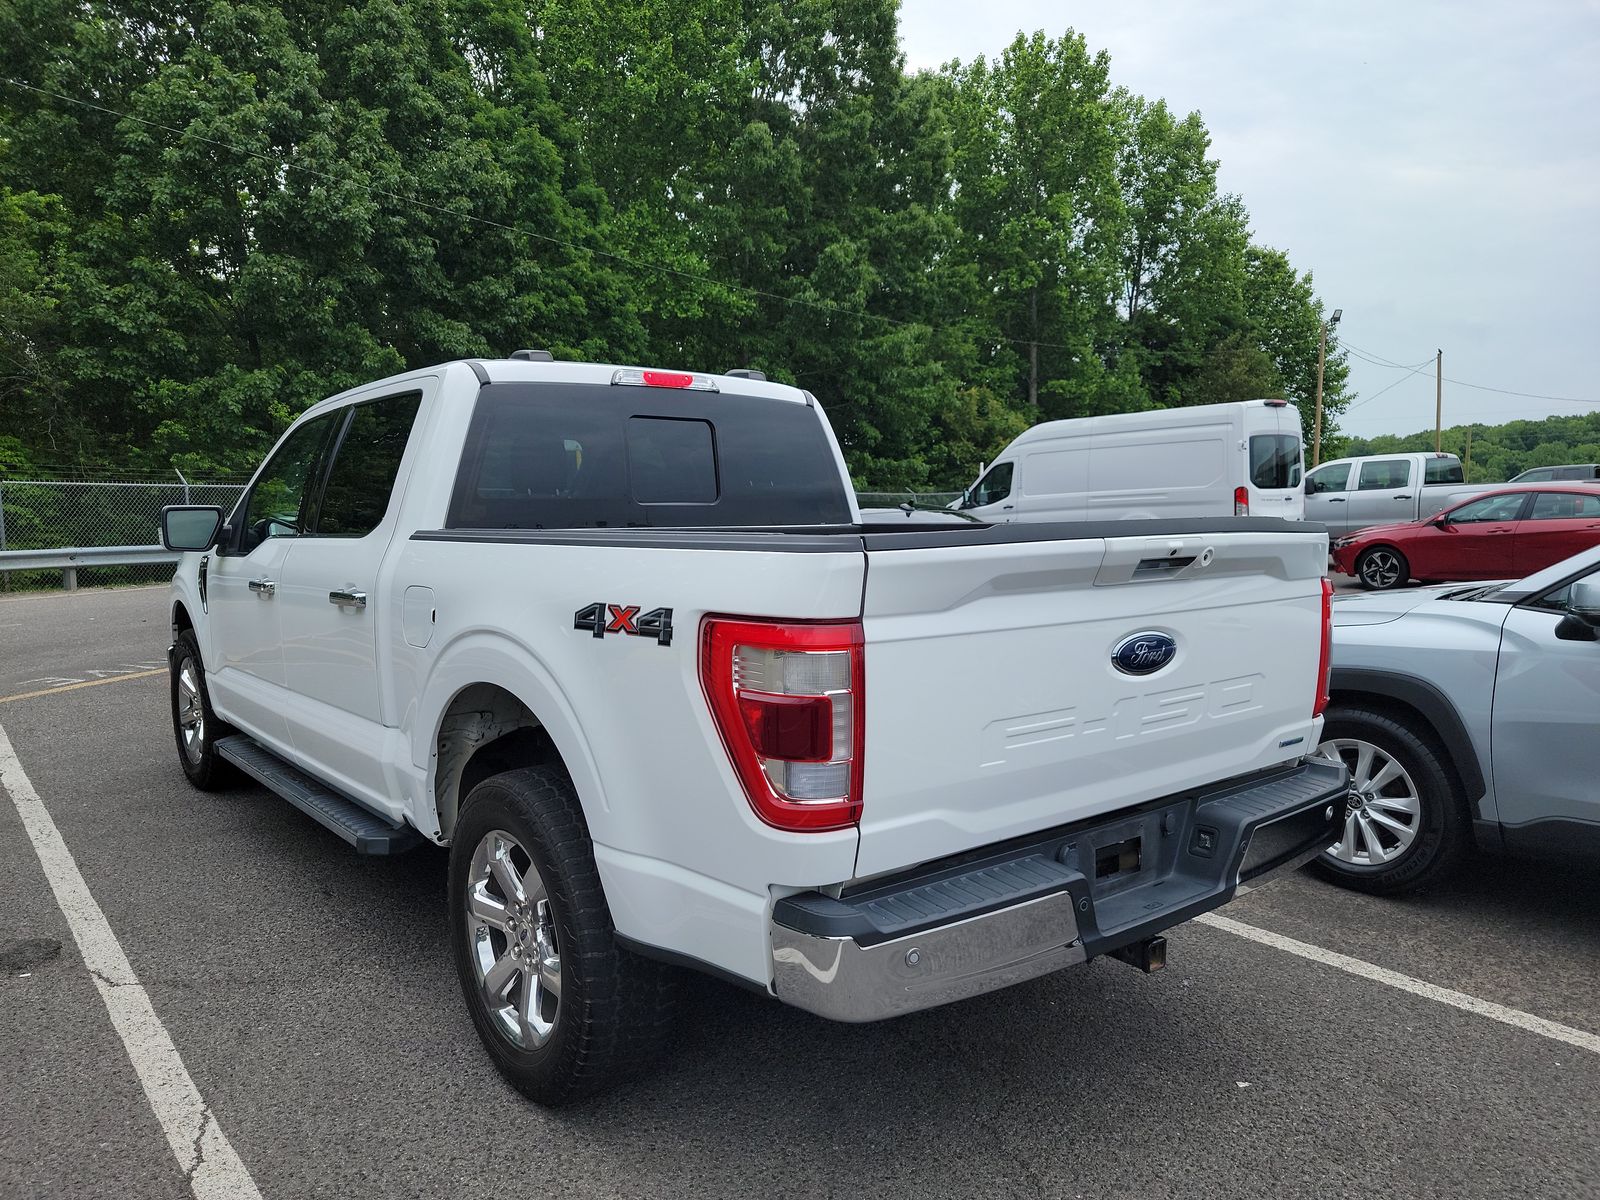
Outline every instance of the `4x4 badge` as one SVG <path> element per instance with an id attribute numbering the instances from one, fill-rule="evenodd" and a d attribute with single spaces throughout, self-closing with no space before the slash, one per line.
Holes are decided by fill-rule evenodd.
<path id="1" fill-rule="evenodd" d="M 653 638 L 662 646 L 671 646 L 672 632 L 672 608 L 656 608 L 640 616 L 641 606 L 596 602 L 576 611 L 574 621 L 574 629 L 591 632 L 593 637 L 601 638 L 610 633 Z"/>

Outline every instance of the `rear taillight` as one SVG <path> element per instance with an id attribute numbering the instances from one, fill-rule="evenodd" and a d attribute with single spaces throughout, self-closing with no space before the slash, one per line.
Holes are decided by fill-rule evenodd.
<path id="1" fill-rule="evenodd" d="M 1333 588 L 1327 577 L 1322 578 L 1322 625 L 1317 687 L 1313 716 L 1317 717 L 1323 715 L 1330 701 L 1331 685 L 1332 602 Z"/>
<path id="2" fill-rule="evenodd" d="M 1240 486 L 1235 489 L 1234 498 L 1234 516 L 1249 516 L 1249 495 L 1246 487 Z"/>
<path id="3" fill-rule="evenodd" d="M 789 623 L 713 617 L 704 620 L 701 643 L 701 679 L 711 713 L 753 811 L 766 823 L 782 830 L 812 832 L 854 826 L 861 814 L 864 714 L 864 654 L 861 622 Z"/>

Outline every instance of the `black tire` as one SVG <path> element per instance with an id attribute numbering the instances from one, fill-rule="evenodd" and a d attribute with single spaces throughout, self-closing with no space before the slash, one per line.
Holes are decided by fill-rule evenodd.
<path id="1" fill-rule="evenodd" d="M 1318 856 L 1311 866 L 1319 875 L 1343 886 L 1375 895 L 1393 895 L 1423 890 L 1447 878 L 1471 848 L 1470 823 L 1464 796 L 1430 731 L 1416 730 L 1382 710 L 1335 703 L 1328 711 L 1321 748 L 1340 741 L 1366 743 L 1388 757 L 1409 776 L 1411 789 L 1396 783 L 1378 791 L 1402 792 L 1414 790 L 1419 809 L 1410 845 L 1392 859 L 1375 865 L 1344 861 L 1335 855 L 1336 846 Z M 1352 803 L 1347 809 L 1347 829 L 1361 811 Z M 1341 756 L 1348 764 L 1356 752 L 1347 747 Z M 1364 833 L 1353 831 L 1356 846 L 1364 843 Z M 1396 810 L 1382 810 L 1393 819 Z"/>
<path id="2" fill-rule="evenodd" d="M 1372 547 L 1362 552 L 1354 564 L 1356 576 L 1361 586 L 1369 590 L 1388 590 L 1404 586 L 1410 579 L 1410 565 L 1402 552 L 1391 546 L 1382 545 Z"/>
<path id="3" fill-rule="evenodd" d="M 474 787 L 462 807 L 453 834 L 449 874 L 451 937 L 458 975 L 473 1022 L 498 1071 L 521 1093 L 542 1105 L 559 1106 L 595 1094 L 649 1063 L 658 1054 L 674 1021 L 679 971 L 633 954 L 618 945 L 581 808 L 567 775 L 556 765 L 538 765 L 493 776 Z M 469 927 L 469 895 L 475 886 L 473 859 L 481 844 L 495 832 L 507 832 L 537 869 L 546 893 L 559 961 L 560 986 L 551 1029 L 542 1045 L 520 1045 L 501 1024 L 482 987 L 478 955 L 485 944 L 504 945 L 507 937 L 474 920 L 481 934 Z"/>
<path id="4" fill-rule="evenodd" d="M 180 764 L 191 784 L 202 791 L 216 791 L 240 783 L 240 775 L 232 765 L 217 754 L 215 747 L 217 741 L 235 731 L 216 717 L 210 704 L 200 649 L 192 630 L 184 630 L 177 636 L 170 666 L 170 693 L 174 735 Z M 193 720 L 197 705 L 198 724 L 185 726 L 185 718 Z M 193 683 L 193 700 L 182 694 Z M 187 730 L 196 733 L 194 738 L 185 737 Z"/>

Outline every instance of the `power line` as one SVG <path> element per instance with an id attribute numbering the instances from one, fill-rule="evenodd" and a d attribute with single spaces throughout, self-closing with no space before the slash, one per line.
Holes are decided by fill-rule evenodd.
<path id="1" fill-rule="evenodd" d="M 1341 340 L 1338 344 L 1343 348 L 1350 351 L 1360 358 L 1373 364 L 1398 369 L 1412 370 L 1412 368 L 1385 358 L 1375 353 Z M 1421 363 L 1415 365 L 1420 366 L 1433 360 L 1431 355 Z"/>
<path id="2" fill-rule="evenodd" d="M 1413 371 L 1432 362 L 1434 357 L 1431 355 L 1415 364 L 1408 365 L 1395 363 L 1370 357 L 1347 345 L 1341 345 L 1341 348 L 1348 350 L 1359 360 L 1377 366 L 1406 371 Z"/>
<path id="3" fill-rule="evenodd" d="M 603 248 L 588 246 L 400 193 L 351 178 L 343 177 L 266 153 L 159 122 L 76 97 L 59 93 L 13 78 L 0 76 L 0 80 L 23 90 L 169 133 L 262 161 L 286 171 L 295 171 L 335 184 L 353 186 L 370 194 L 537 240 L 581 254 L 591 254 L 637 270 L 648 271 L 727 291 L 826 313 L 884 323 L 888 325 L 936 334 L 948 329 L 921 322 L 854 310 L 828 301 L 815 301 L 782 295 L 643 260 Z M 1067 351 L 1075 349 L 1068 345 L 1000 335 L 980 340 L 980 344 L 1009 344 Z"/>
<path id="4" fill-rule="evenodd" d="M 1411 369 L 1406 374 L 1401 376 L 1377 392 L 1347 407 L 1345 411 L 1345 415 L 1373 401 L 1400 384 L 1408 381 L 1411 377 L 1424 374 L 1420 369 Z M 1419 368 L 1425 364 L 1417 364 Z"/>
<path id="5" fill-rule="evenodd" d="M 1474 383 L 1449 377 L 1443 377 L 1444 381 L 1460 387 L 1529 399 L 1584 404 L 1600 404 L 1600 400 L 1524 392 Z M 1341 347 L 1351 351 L 1364 361 L 1374 365 L 1415 372 L 1416 368 L 1406 367 L 1349 343 L 1341 342 Z M 1419 367 L 1434 360 L 1430 355 Z"/>

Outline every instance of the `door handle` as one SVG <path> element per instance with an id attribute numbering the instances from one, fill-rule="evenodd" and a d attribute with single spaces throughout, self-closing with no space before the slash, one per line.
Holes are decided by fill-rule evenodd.
<path id="1" fill-rule="evenodd" d="M 1346 498 L 1342 497 L 1330 497 L 1327 502 L 1330 503 L 1343 503 L 1347 502 Z"/>
<path id="2" fill-rule="evenodd" d="M 251 591 L 270 598 L 275 595 L 276 582 L 269 579 L 262 578 L 249 580 L 248 586 Z"/>
<path id="3" fill-rule="evenodd" d="M 1398 501 L 1407 501 L 1413 498 L 1410 494 L 1400 494 L 1393 497 L 1392 498 Z"/>
<path id="4" fill-rule="evenodd" d="M 1015 505 L 1008 504 L 1002 506 L 1002 509 L 1008 511 L 1014 509 Z"/>
<path id="5" fill-rule="evenodd" d="M 366 608 L 367 598 L 365 591 L 351 590 L 334 590 L 329 592 L 329 602 L 342 607 Z"/>

